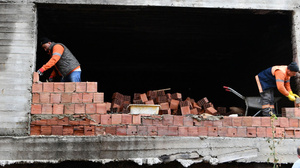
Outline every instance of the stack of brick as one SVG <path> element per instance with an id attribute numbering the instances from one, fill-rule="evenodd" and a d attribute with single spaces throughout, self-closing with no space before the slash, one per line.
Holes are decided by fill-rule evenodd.
<path id="1" fill-rule="evenodd" d="M 129 104 L 131 104 L 131 98 L 130 96 L 121 94 L 122 93 L 115 92 L 112 97 L 111 110 L 112 112 L 117 113 L 115 112 L 120 113 L 129 113 L 129 109 L 128 108 Z"/>

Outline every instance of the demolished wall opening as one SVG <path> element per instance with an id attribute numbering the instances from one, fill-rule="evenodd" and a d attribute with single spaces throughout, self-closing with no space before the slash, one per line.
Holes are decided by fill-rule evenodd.
<path id="1" fill-rule="evenodd" d="M 118 92 L 128 95 L 135 93 L 142 93 L 152 90 L 170 88 L 172 93 L 179 92 L 185 97 L 191 97 L 197 100 L 206 97 L 217 106 L 244 106 L 244 101 L 233 95 L 224 91 L 222 86 L 227 85 L 237 90 L 246 96 L 259 96 L 254 77 L 260 71 L 273 65 L 288 64 L 292 61 L 291 26 L 291 11 L 283 11 L 240 10 L 168 7 L 132 6 L 72 5 L 42 4 L 37 4 L 38 14 L 38 37 L 46 36 L 56 42 L 64 43 L 73 53 L 81 63 L 83 81 L 98 81 L 98 91 L 105 92 L 105 101 L 111 101 L 111 97 L 114 92 Z M 38 46 L 37 55 L 37 68 L 41 67 L 48 59 L 43 50 Z M 294 106 L 291 102 L 284 99 L 280 101 L 280 106 Z M 49 76 L 50 70 L 40 79 L 45 80 Z"/>

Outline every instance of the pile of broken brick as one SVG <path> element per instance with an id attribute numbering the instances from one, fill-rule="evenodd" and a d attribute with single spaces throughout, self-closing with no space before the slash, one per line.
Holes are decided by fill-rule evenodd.
<path id="1" fill-rule="evenodd" d="M 215 108 L 213 104 L 205 97 L 196 102 L 194 99 L 187 97 L 184 101 L 181 93 L 167 93 L 163 90 L 153 91 L 151 90 L 146 93 L 134 93 L 133 99 L 131 103 L 131 96 L 122 94 L 118 92 L 115 92 L 112 97 L 111 110 L 112 113 L 130 113 L 130 109 L 127 107 L 131 104 L 143 104 L 156 105 L 160 105 L 159 115 L 167 114 L 174 115 L 186 115 L 190 114 L 195 115 L 207 114 L 212 115 L 226 115 L 226 107 L 219 107 Z"/>

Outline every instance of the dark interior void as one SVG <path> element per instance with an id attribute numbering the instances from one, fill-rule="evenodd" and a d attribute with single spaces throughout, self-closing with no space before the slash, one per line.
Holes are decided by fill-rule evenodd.
<path id="1" fill-rule="evenodd" d="M 117 92 L 131 96 L 135 93 L 142 93 L 152 90 L 171 88 L 170 93 L 181 92 L 184 98 L 189 97 L 193 98 L 197 101 L 206 96 L 216 107 L 222 106 L 226 107 L 235 106 L 244 107 L 244 101 L 231 93 L 225 92 L 222 86 L 226 85 L 235 89 L 245 96 L 259 96 L 254 76 L 262 70 L 274 65 L 289 64 L 292 60 L 291 27 L 291 12 L 285 11 L 236 10 L 168 7 L 115 6 L 63 5 L 38 4 L 38 37 L 46 36 L 56 42 L 61 42 L 69 48 L 81 63 L 83 81 L 98 81 L 98 90 L 105 93 L 105 101 L 111 101 L 112 93 Z M 38 47 L 37 56 L 37 69 L 49 60 L 42 48 Z M 282 98 L 279 106 L 294 106 L 286 98 Z M 49 70 L 42 80 L 49 76 Z M 284 97 L 277 91 L 276 95 Z"/>

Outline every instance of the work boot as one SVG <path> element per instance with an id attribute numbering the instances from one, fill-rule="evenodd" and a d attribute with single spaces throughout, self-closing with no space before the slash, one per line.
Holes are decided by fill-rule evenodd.
<path id="1" fill-rule="evenodd" d="M 265 108 L 261 110 L 263 111 L 262 112 L 263 116 L 271 116 L 270 113 L 271 112 L 272 112 L 271 108 Z"/>

